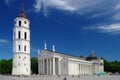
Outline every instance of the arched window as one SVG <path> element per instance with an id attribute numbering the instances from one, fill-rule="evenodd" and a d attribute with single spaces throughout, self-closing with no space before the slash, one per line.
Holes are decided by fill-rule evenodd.
<path id="1" fill-rule="evenodd" d="M 26 51 L 26 46 L 24 46 L 24 51 Z"/>
<path id="2" fill-rule="evenodd" d="M 24 35 L 24 39 L 27 39 L 27 32 L 25 32 Z"/>
<path id="3" fill-rule="evenodd" d="M 14 33 L 14 39 L 16 36 L 15 31 Z"/>
<path id="4" fill-rule="evenodd" d="M 19 26 L 21 26 L 21 21 L 19 21 Z"/>
<path id="5" fill-rule="evenodd" d="M 26 20 L 25 22 L 24 20 L 24 24 L 27 24 Z"/>
<path id="6" fill-rule="evenodd" d="M 19 44 L 18 47 L 19 52 L 21 49 Z"/>
<path id="7" fill-rule="evenodd" d="M 19 56 L 19 60 L 21 57 L 22 56 Z"/>
<path id="8" fill-rule="evenodd" d="M 20 66 L 20 63 L 17 64 Z"/>
<path id="9" fill-rule="evenodd" d="M 16 20 L 15 23 L 16 25 Z"/>
<path id="10" fill-rule="evenodd" d="M 19 30 L 18 35 L 18 39 L 22 38 L 21 37 L 21 32 Z"/>

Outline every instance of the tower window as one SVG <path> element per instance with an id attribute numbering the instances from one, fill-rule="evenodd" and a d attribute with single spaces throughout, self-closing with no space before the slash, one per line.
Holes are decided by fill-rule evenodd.
<path id="1" fill-rule="evenodd" d="M 24 39 L 27 39 L 27 33 L 25 31 L 24 35 Z"/>
<path id="2" fill-rule="evenodd" d="M 21 26 L 21 21 L 19 21 L 19 26 Z"/>
<path id="3" fill-rule="evenodd" d="M 28 22 L 24 21 L 25 24 Z"/>
<path id="4" fill-rule="evenodd" d="M 17 64 L 20 66 L 20 63 Z"/>
<path id="5" fill-rule="evenodd" d="M 16 36 L 15 31 L 14 33 L 14 39 Z"/>
<path id="6" fill-rule="evenodd" d="M 24 46 L 24 51 L 26 51 L 26 46 Z"/>
<path id="7" fill-rule="evenodd" d="M 19 52 L 21 50 L 20 46 L 19 44 L 18 48 Z"/>
<path id="8" fill-rule="evenodd" d="M 21 58 L 19 55 L 19 60 Z"/>
<path id="9" fill-rule="evenodd" d="M 15 23 L 16 25 L 16 20 Z"/>
<path id="10" fill-rule="evenodd" d="M 27 73 L 28 72 L 28 68 L 26 68 Z"/>
<path id="11" fill-rule="evenodd" d="M 22 38 L 21 37 L 21 32 L 19 30 L 18 35 L 18 39 Z"/>

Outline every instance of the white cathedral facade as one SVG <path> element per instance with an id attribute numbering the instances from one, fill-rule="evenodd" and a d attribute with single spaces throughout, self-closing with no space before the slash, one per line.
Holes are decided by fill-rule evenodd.
<path id="1" fill-rule="evenodd" d="M 47 50 L 47 45 L 46 43 L 44 44 L 45 48 L 41 51 L 38 51 L 38 73 L 41 75 L 93 75 L 95 73 L 99 73 L 104 72 L 104 64 L 103 59 L 97 58 L 94 54 L 92 51 L 89 56 L 86 58 L 82 56 L 81 57 L 77 57 L 66 54 L 60 53 L 55 51 L 55 47 L 53 44 L 53 50 Z M 12 75 L 31 75 L 31 71 L 30 54 L 30 30 L 29 26 L 30 22 L 27 18 L 24 12 L 24 8 L 23 5 L 22 5 L 20 14 L 14 19 L 14 23 L 13 34 L 13 60 Z"/>
<path id="2" fill-rule="evenodd" d="M 96 73 L 103 73 L 104 71 L 104 64 L 103 59 L 98 58 L 95 56 L 93 51 L 91 51 L 90 55 L 86 58 L 82 56 L 80 57 L 73 56 L 66 54 L 65 54 L 58 52 L 55 51 L 55 47 L 53 44 L 53 50 L 47 50 L 46 46 L 46 42 L 45 44 L 45 46 L 44 50 L 40 51 L 38 51 L 38 73 L 41 75 L 92 75 Z"/>
<path id="3" fill-rule="evenodd" d="M 29 27 L 30 21 L 29 21 L 24 13 L 24 6 L 22 5 L 20 14 L 14 19 L 14 23 L 13 34 L 13 64 L 12 71 L 12 75 L 30 75 L 31 73 L 31 72 L 30 65 L 31 67 L 30 60 L 30 31 Z"/>

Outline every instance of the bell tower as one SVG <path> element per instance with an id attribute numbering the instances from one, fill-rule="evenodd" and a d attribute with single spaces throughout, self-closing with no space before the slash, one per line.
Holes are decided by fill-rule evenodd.
<path id="1" fill-rule="evenodd" d="M 30 55 L 30 31 L 29 26 L 30 22 L 27 18 L 24 12 L 24 6 L 22 3 L 21 8 L 21 10 L 19 14 L 14 20 L 13 36 L 13 62 L 12 71 L 12 75 L 29 75 L 31 74 L 31 70 Z"/>

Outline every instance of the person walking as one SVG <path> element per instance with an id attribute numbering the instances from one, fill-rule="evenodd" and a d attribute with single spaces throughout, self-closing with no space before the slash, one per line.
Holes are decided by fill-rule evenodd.
<path id="1" fill-rule="evenodd" d="M 66 75 L 65 78 L 62 80 L 67 80 L 67 79 Z"/>

